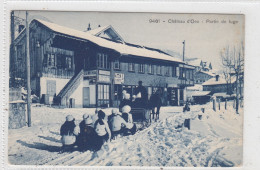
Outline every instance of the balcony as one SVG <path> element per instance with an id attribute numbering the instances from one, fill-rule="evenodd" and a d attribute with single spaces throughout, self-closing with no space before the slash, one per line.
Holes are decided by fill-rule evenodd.
<path id="1" fill-rule="evenodd" d="M 194 86 L 194 80 L 192 79 L 180 78 L 179 80 L 180 86 Z"/>
<path id="2" fill-rule="evenodd" d="M 68 70 L 64 69 L 52 67 L 53 68 L 49 67 L 43 67 L 42 76 L 45 77 L 59 78 L 68 79 L 72 78 L 74 76 L 75 72 L 74 70 Z"/>

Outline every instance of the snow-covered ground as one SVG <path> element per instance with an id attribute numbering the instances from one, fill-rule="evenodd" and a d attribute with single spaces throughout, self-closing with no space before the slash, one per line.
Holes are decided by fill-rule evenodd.
<path id="1" fill-rule="evenodd" d="M 32 107 L 32 127 L 26 127 L 19 129 L 9 129 L 9 163 L 16 165 L 74 165 L 97 166 L 183 166 L 187 167 L 212 166 L 242 166 L 242 151 L 243 113 L 236 114 L 230 102 L 226 111 L 222 103 L 221 110 L 213 112 L 211 103 L 204 105 L 192 106 L 191 112 L 182 113 L 182 107 L 162 107 L 159 121 L 152 123 L 147 129 L 137 132 L 136 135 L 119 138 L 109 143 L 103 147 L 101 151 L 94 153 L 89 151 L 83 152 L 76 151 L 69 153 L 59 153 L 61 145 L 59 131 L 61 125 L 64 121 L 67 114 L 72 114 L 75 118 L 77 123 L 81 122 L 83 113 L 94 114 L 95 109 L 76 108 L 70 109 L 61 109 L 45 107 Z M 191 118 L 191 129 L 184 128 L 175 128 L 183 123 L 186 118 Z M 103 109 L 109 115 L 112 109 Z M 201 107 L 205 107 L 205 113 L 200 112 Z M 198 120 L 198 114 L 202 115 L 202 119 Z"/>

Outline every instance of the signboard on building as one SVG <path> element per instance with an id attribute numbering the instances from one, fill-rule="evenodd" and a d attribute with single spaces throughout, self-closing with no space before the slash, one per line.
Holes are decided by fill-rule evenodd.
<path id="1" fill-rule="evenodd" d="M 85 76 L 89 77 L 93 77 L 97 75 L 97 70 L 88 70 L 90 71 L 85 71 Z"/>
<path id="2" fill-rule="evenodd" d="M 110 76 L 110 71 L 100 70 L 99 71 L 99 75 L 105 75 Z"/>
<path id="3" fill-rule="evenodd" d="M 110 81 L 110 76 L 104 75 L 98 75 L 98 81 L 101 82 L 105 82 L 109 83 Z"/>
<path id="4" fill-rule="evenodd" d="M 123 84 L 124 82 L 124 74 L 122 73 L 115 73 L 114 80 L 114 84 Z"/>
<path id="5" fill-rule="evenodd" d="M 169 87 L 177 88 L 179 86 L 176 84 L 168 84 L 168 88 Z"/>
<path id="6" fill-rule="evenodd" d="M 98 70 L 98 80 L 99 82 L 103 82 L 110 83 L 110 71 L 102 70 Z"/>

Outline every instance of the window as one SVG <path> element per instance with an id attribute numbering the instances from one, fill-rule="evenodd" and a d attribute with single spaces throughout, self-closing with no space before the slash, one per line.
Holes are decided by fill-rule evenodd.
<path id="1" fill-rule="evenodd" d="M 148 64 L 148 73 L 150 74 L 154 74 L 154 69 L 152 64 Z"/>
<path id="2" fill-rule="evenodd" d="M 63 59 L 61 55 L 57 55 L 57 68 L 62 68 L 63 64 L 62 58 Z"/>
<path id="3" fill-rule="evenodd" d="M 71 69 L 72 67 L 72 58 L 69 56 L 67 56 L 66 59 L 66 68 Z"/>
<path id="4" fill-rule="evenodd" d="M 165 66 L 165 76 L 169 76 L 170 74 L 170 67 L 169 66 Z"/>
<path id="5" fill-rule="evenodd" d="M 114 63 L 114 69 L 118 69 L 119 71 L 120 67 L 120 63 L 119 60 L 115 60 Z"/>
<path id="6" fill-rule="evenodd" d="M 103 106 L 101 105 L 109 104 L 109 85 L 107 85 L 99 84 L 98 87 L 98 106 Z"/>
<path id="7" fill-rule="evenodd" d="M 129 71 L 134 72 L 135 70 L 135 64 L 133 63 L 129 63 Z"/>
<path id="8" fill-rule="evenodd" d="M 180 75 L 180 68 L 178 67 L 176 67 L 176 76 L 179 77 Z"/>
<path id="9" fill-rule="evenodd" d="M 189 69 L 187 69 L 186 72 L 186 78 L 189 79 L 193 79 L 193 70 Z M 204 74 L 202 77 L 205 78 Z"/>
<path id="10" fill-rule="evenodd" d="M 55 65 L 55 55 L 53 54 L 49 54 L 47 55 L 48 57 L 47 62 L 48 60 L 47 65 L 50 67 L 54 67 Z"/>
<path id="11" fill-rule="evenodd" d="M 188 69 L 186 69 L 186 78 L 189 79 L 190 77 L 190 73 Z"/>
<path id="12" fill-rule="evenodd" d="M 183 67 L 181 67 L 179 68 L 180 72 L 180 78 L 185 78 L 185 71 Z"/>
<path id="13" fill-rule="evenodd" d="M 176 73 L 176 66 L 173 66 L 172 69 L 172 74 L 173 78 L 175 76 L 177 76 Z"/>
<path id="14" fill-rule="evenodd" d="M 162 66 L 158 66 L 156 67 L 157 73 L 158 75 L 162 75 Z"/>
<path id="15" fill-rule="evenodd" d="M 144 73 L 145 71 L 145 65 L 143 64 L 139 64 L 138 72 L 140 73 Z"/>
<path id="16" fill-rule="evenodd" d="M 108 64 L 110 64 L 108 60 L 108 55 L 103 53 L 97 53 L 97 66 L 98 68 L 109 69 L 110 67 L 110 65 Z"/>

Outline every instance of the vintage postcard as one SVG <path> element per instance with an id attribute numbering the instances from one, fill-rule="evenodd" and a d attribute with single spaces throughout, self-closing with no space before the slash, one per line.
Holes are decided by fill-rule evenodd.
<path id="1" fill-rule="evenodd" d="M 8 161 L 9 165 L 38 165 L 65 166 L 140 167 L 239 167 L 243 166 L 243 136 L 244 100 L 245 16 L 241 14 L 205 14 L 101 12 L 38 11 L 12 10 L 10 16 L 10 56 L 9 78 Z"/>

